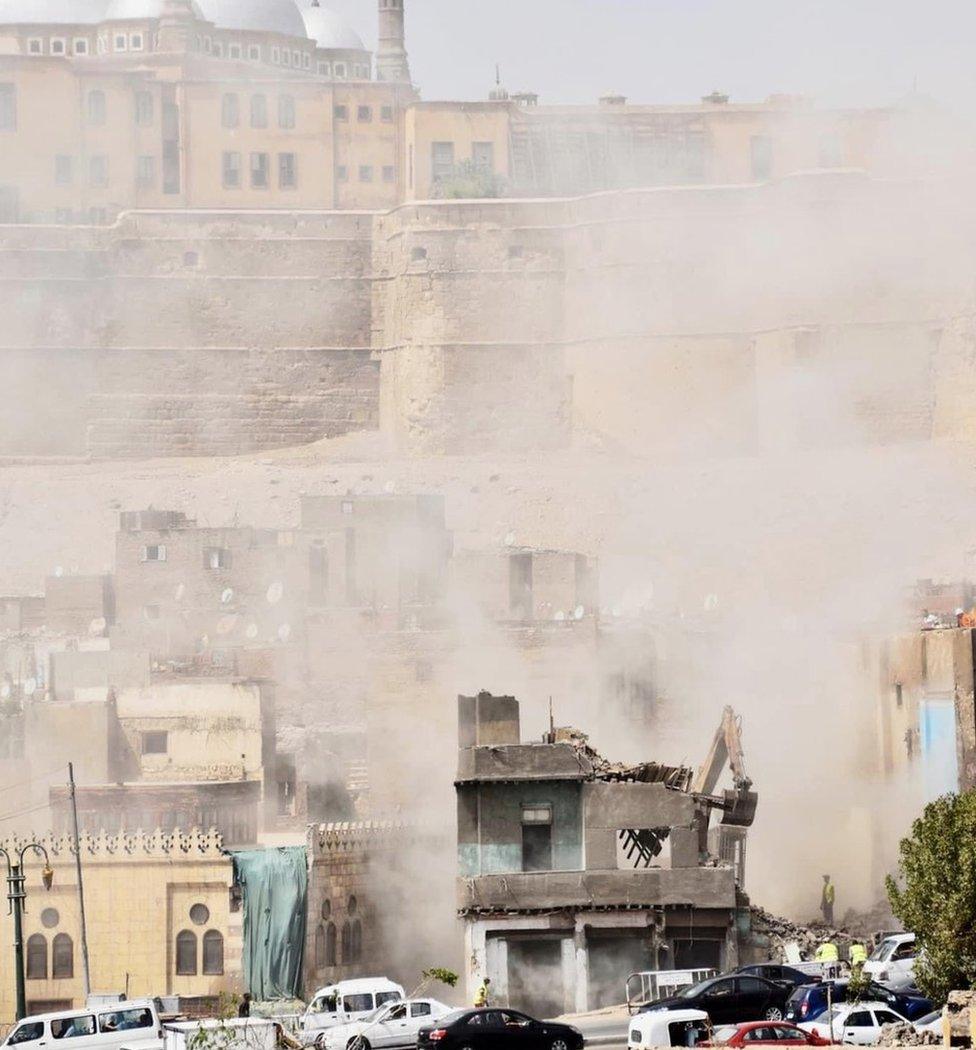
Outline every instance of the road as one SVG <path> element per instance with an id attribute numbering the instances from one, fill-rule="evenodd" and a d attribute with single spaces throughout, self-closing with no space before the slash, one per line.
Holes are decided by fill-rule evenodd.
<path id="1" fill-rule="evenodd" d="M 569 1015 L 558 1018 L 561 1022 L 573 1025 L 584 1034 L 587 1046 L 601 1047 L 607 1050 L 625 1050 L 627 1043 L 627 1036 L 629 1017 L 626 1007 L 620 1006 L 590 1012 L 585 1014 Z"/>

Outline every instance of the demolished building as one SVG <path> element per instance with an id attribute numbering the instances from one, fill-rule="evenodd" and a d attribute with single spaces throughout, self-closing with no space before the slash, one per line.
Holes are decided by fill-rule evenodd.
<path id="1" fill-rule="evenodd" d="M 611 764 L 597 754 L 578 731 L 553 728 L 540 742 L 521 742 L 518 700 L 484 693 L 459 699 L 458 808 L 458 907 L 465 926 L 465 975 L 470 993 L 483 977 L 491 978 L 494 999 L 550 1016 L 620 1002 L 630 972 L 676 967 L 730 968 L 739 960 L 739 919 L 748 904 L 742 889 L 745 830 L 754 819 L 757 797 L 742 770 L 736 718 L 728 708 L 710 754 L 701 770 L 648 762 L 633 766 Z M 734 789 L 713 794 L 726 758 L 733 767 Z M 715 827 L 710 826 L 716 809 L 723 815 Z"/>

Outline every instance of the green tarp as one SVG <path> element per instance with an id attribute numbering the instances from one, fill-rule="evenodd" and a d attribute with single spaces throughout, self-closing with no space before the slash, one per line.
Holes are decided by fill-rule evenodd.
<path id="1" fill-rule="evenodd" d="M 301 998 L 308 880 L 305 847 L 287 847 L 236 852 L 233 857 L 235 879 L 243 891 L 243 966 L 245 985 L 255 1000 L 263 1001 L 286 998 Z"/>

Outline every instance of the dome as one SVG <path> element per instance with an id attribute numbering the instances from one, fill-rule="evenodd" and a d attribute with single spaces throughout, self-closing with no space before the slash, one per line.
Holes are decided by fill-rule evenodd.
<path id="1" fill-rule="evenodd" d="M 343 18 L 328 8 L 320 6 L 315 0 L 301 0 L 301 12 L 309 38 L 315 41 L 318 47 L 322 49 L 349 50 L 364 51 L 365 47 L 362 40 Z"/>
<path id="2" fill-rule="evenodd" d="M 198 5 L 205 19 L 223 29 L 265 32 L 273 32 L 304 39 L 307 35 L 302 17 L 294 0 L 198 0 Z"/>
<path id="3" fill-rule="evenodd" d="M 101 21 L 108 0 L 0 0 L 0 24 L 95 24 Z"/>
<path id="4" fill-rule="evenodd" d="M 104 21 L 146 19 L 159 19 L 164 0 L 110 0 L 104 15 Z M 195 0 L 191 0 L 194 13 L 197 17 L 203 17 Z"/>

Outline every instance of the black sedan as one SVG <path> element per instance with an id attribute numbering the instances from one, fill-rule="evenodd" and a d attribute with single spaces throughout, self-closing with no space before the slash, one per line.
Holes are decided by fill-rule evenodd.
<path id="1" fill-rule="evenodd" d="M 686 988 L 674 996 L 647 1003 L 641 1007 L 641 1012 L 656 1010 L 699 1009 L 707 1012 L 713 1025 L 733 1023 L 755 1020 L 779 1020 L 783 1018 L 789 989 L 762 978 L 750 975 L 728 974 L 706 980 Z"/>
<path id="2" fill-rule="evenodd" d="M 808 984 L 814 984 L 820 982 L 820 977 L 806 973 L 788 965 L 770 962 L 745 965 L 734 972 L 738 974 L 756 976 L 777 984 L 781 984 L 791 990 L 796 987 Z"/>
<path id="3" fill-rule="evenodd" d="M 443 1017 L 433 1026 L 420 1028 L 416 1047 L 425 1050 L 490 1050 L 494 1048 L 514 1050 L 582 1050 L 584 1039 L 582 1033 L 571 1026 L 552 1022 L 539 1021 L 515 1010 L 504 1008 L 489 1008 L 456 1011 Z"/>

